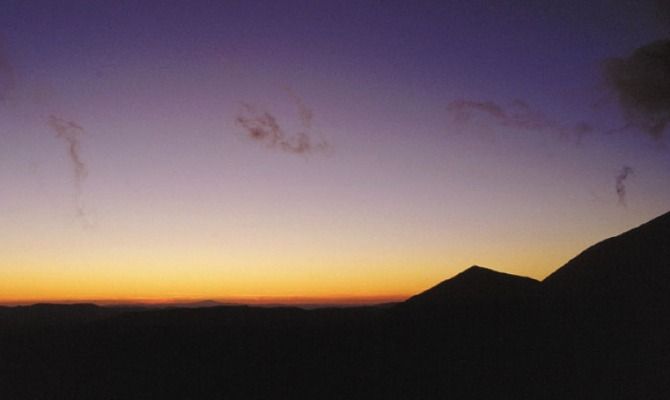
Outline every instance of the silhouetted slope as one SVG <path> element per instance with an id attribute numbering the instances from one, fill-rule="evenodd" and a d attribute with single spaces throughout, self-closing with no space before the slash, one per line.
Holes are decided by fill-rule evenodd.
<path id="1" fill-rule="evenodd" d="M 662 394 L 670 391 L 670 312 L 670 217 L 668 213 L 629 231 L 591 246 L 548 277 L 542 282 L 545 304 L 544 323 L 546 327 L 545 340 L 546 376 L 553 378 L 552 386 L 571 389 L 570 396 L 606 398 L 663 398 Z"/>
<path id="2" fill-rule="evenodd" d="M 602 298 L 616 298 L 620 300 L 635 301 L 644 299 L 655 301 L 663 298 L 667 300 L 670 293 L 670 213 L 666 213 L 636 228 L 615 237 L 610 238 L 590 247 L 546 278 L 541 284 L 550 295 L 577 301 Z"/>
<path id="3" fill-rule="evenodd" d="M 351 399 L 663 399 L 670 390 L 670 330 L 668 262 L 670 255 L 670 213 L 639 227 L 589 248 L 542 282 L 475 266 L 394 307 L 373 307 L 314 309 L 225 306 L 194 308 L 109 308 L 90 305 L 40 305 L 25 307 L 0 307 L 0 400 L 105 399 Z"/>
<path id="4" fill-rule="evenodd" d="M 520 301 L 533 298 L 539 294 L 540 283 L 533 279 L 500 272 L 478 266 L 473 266 L 458 274 L 421 293 L 410 298 L 405 302 L 407 305 L 438 306 L 458 305 L 466 303 L 486 303 Z"/>

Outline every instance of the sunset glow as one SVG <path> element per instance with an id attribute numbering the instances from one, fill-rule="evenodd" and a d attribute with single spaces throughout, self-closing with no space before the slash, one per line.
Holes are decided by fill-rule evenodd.
<path id="1" fill-rule="evenodd" d="M 636 48 L 658 37 L 664 27 L 651 22 L 654 8 L 631 5 L 606 6 L 610 2 L 572 2 L 574 19 L 541 5 L 518 7 L 471 2 L 433 6 L 395 2 L 355 7 L 317 2 L 244 2 L 171 2 L 158 8 L 150 2 L 8 2 L 0 14 L 0 304 L 79 301 L 163 303 L 206 300 L 251 304 L 378 303 L 403 300 L 475 264 L 540 280 L 596 241 L 625 231 L 670 209 L 670 157 L 667 134 L 653 135 L 640 126 L 625 129 L 626 115 L 602 73 L 603 59 L 630 56 Z"/>

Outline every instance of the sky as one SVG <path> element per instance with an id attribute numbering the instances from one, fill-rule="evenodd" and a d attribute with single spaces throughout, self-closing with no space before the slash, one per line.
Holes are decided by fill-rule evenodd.
<path id="1" fill-rule="evenodd" d="M 247 302 L 364 301 L 402 300 L 476 264 L 541 280 L 591 244 L 624 231 L 670 210 L 670 61 L 670 8 L 660 1 L 358 1 L 5 1 L 0 19 L 0 302 L 67 301 L 171 301 L 179 299 L 214 299 Z"/>

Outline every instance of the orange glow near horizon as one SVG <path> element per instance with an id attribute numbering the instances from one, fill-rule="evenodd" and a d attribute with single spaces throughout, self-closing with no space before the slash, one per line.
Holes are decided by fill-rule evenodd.
<path id="1" fill-rule="evenodd" d="M 82 302 L 91 302 L 99 304 L 136 303 L 157 304 L 183 303 L 210 300 L 226 303 L 253 304 L 366 304 L 398 301 L 408 297 L 425 288 L 419 287 L 407 289 L 407 282 L 397 281 L 375 286 L 359 281 L 357 285 L 338 280 L 319 286 L 307 279 L 295 281 L 282 281 L 276 278 L 257 279 L 253 283 L 247 278 L 234 281 L 230 279 L 223 283 L 216 283 L 185 276 L 166 277 L 163 281 L 152 281 L 150 277 L 140 277 L 135 274 L 135 281 L 129 275 L 113 277 L 90 277 L 86 279 L 64 276 L 46 278 L 6 277 L 0 285 L 0 304 L 27 304 L 43 302 L 61 303 Z"/>
<path id="2" fill-rule="evenodd" d="M 669 132 L 649 132 L 659 121 L 626 121 L 641 110 L 629 110 L 613 83 L 594 69 L 610 57 L 628 57 L 637 39 L 656 37 L 660 24 L 613 23 L 611 32 L 585 18 L 566 19 L 544 11 L 538 20 L 526 8 L 502 7 L 510 18 L 498 18 L 486 2 L 449 2 L 443 13 L 434 7 L 353 7 L 347 2 L 314 2 L 313 6 L 283 4 L 271 8 L 247 1 L 211 2 L 197 8 L 181 1 L 154 7 L 148 2 L 97 2 L 95 10 L 86 2 L 4 1 L 0 16 L 0 133 L 0 303 L 93 301 L 106 302 L 162 302 L 212 300 L 250 303 L 373 302 L 400 299 L 419 293 L 474 265 L 541 280 L 589 246 L 667 212 L 670 200 Z"/>
<path id="3" fill-rule="evenodd" d="M 373 241 L 348 233 L 340 233 L 339 245 L 341 252 L 328 251 L 329 245 L 337 238 L 335 234 L 326 241 L 305 240 L 313 247 L 301 246 L 290 240 L 281 247 L 269 241 L 263 242 L 266 252 L 255 252 L 243 243 L 227 252 L 223 252 L 204 239 L 204 244 L 182 241 L 190 251 L 171 249 L 172 240 L 148 234 L 152 246 L 127 245 L 116 252 L 106 244 L 117 239 L 105 237 L 99 232 L 78 231 L 74 228 L 69 242 L 64 242 L 56 235 L 49 241 L 45 240 L 40 252 L 28 251 L 11 253 L 0 262 L 0 304 L 11 304 L 92 302 L 100 304 L 120 304 L 133 303 L 156 304 L 184 303 L 211 300 L 226 303 L 253 304 L 368 304 L 400 301 L 425 290 L 475 264 L 501 271 L 530 277 L 541 280 L 589 245 L 612 234 L 595 229 L 546 244 L 533 237 L 536 232 L 525 232 L 496 241 L 497 233 L 477 232 L 487 243 L 481 244 L 465 236 L 454 236 L 450 242 L 429 241 L 417 242 L 406 236 L 387 238 L 395 247 L 379 240 Z M 258 232 L 259 241 L 266 236 Z M 5 242 L 2 246 L 19 246 Z"/>

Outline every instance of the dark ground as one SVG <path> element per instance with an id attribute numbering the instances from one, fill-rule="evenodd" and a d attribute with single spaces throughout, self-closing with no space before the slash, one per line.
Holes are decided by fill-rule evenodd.
<path id="1" fill-rule="evenodd" d="M 295 308 L 222 307 L 157 309 L 99 307 L 92 305 L 38 305 L 23 307 L 0 307 L 0 399 L 391 399 L 663 399 L 670 395 L 670 213 L 644 225 L 591 247 L 542 282 L 474 267 L 401 304 L 391 306 L 306 310 Z"/>

